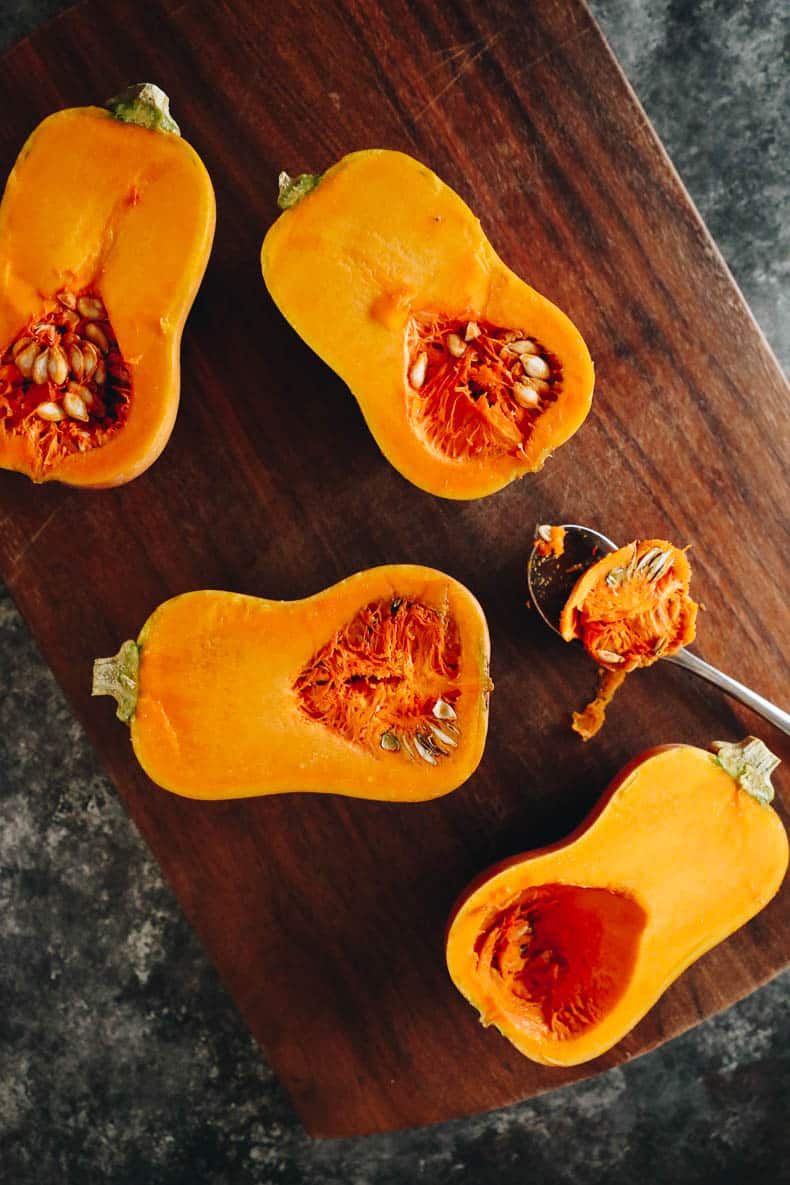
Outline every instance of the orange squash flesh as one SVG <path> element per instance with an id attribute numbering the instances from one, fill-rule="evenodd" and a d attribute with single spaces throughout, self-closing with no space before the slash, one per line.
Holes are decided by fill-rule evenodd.
<path id="1" fill-rule="evenodd" d="M 382 452 L 401 473 L 420 488 L 448 498 L 474 498 L 494 492 L 525 473 L 541 468 L 549 454 L 576 432 L 590 409 L 594 370 L 583 339 L 568 317 L 505 266 L 488 242 L 476 217 L 458 195 L 425 166 L 403 153 L 379 149 L 350 153 L 319 178 L 303 178 L 305 195 L 281 215 L 265 236 L 261 257 L 263 276 L 273 299 L 297 332 L 349 385 Z"/>
<path id="2" fill-rule="evenodd" d="M 460 584 L 437 570 L 409 565 L 392 565 L 361 572 L 307 599 L 285 603 L 218 591 L 191 592 L 163 603 L 146 622 L 138 638 L 140 657 L 130 734 L 137 759 L 155 783 L 175 793 L 196 798 L 228 798 L 301 791 L 336 793 L 381 800 L 418 801 L 449 793 L 469 777 L 481 760 L 487 728 L 489 640 L 484 614 L 473 596 Z"/>
<path id="3" fill-rule="evenodd" d="M 589 818 L 564 842 L 508 859 L 485 872 L 464 891 L 451 916 L 446 940 L 447 967 L 457 988 L 479 1012 L 483 1025 L 494 1025 L 524 1055 L 545 1065 L 572 1066 L 598 1057 L 617 1043 L 640 1021 L 667 988 L 694 961 L 754 916 L 776 893 L 788 865 L 788 841 L 782 822 L 772 808 L 746 791 L 712 754 L 691 746 L 673 745 L 651 750 L 633 760 L 612 783 Z"/>
<path id="4" fill-rule="evenodd" d="M 37 481 L 57 480 L 83 487 L 109 487 L 129 481 L 150 465 L 161 452 L 172 430 L 179 399 L 179 349 L 182 329 L 204 272 L 212 244 L 215 218 L 214 194 L 207 172 L 194 150 L 177 135 L 121 121 L 100 107 L 64 109 L 41 122 L 26 142 L 9 177 L 0 209 L 0 250 L 4 259 L 0 288 L 0 466 L 17 470 Z M 104 307 L 98 330 L 114 344 L 108 361 L 125 371 L 127 396 L 122 422 L 93 415 L 48 422 L 35 414 L 35 404 L 63 404 L 64 386 L 54 390 L 50 377 L 31 392 L 14 364 L 10 347 L 36 325 L 60 325 L 42 333 L 62 336 L 64 307 L 56 297 L 63 292 L 99 300 Z"/>
<path id="5" fill-rule="evenodd" d="M 685 552 L 664 540 L 650 539 L 637 541 L 606 555 L 581 574 L 560 614 L 559 629 L 565 641 L 580 640 L 588 653 L 599 666 L 600 682 L 597 695 L 582 712 L 573 714 L 573 727 L 586 741 L 595 735 L 604 723 L 606 707 L 628 673 L 638 667 L 645 667 L 693 642 L 698 605 L 688 595 L 691 570 Z"/>
<path id="6" fill-rule="evenodd" d="M 600 1056 L 628 1034 L 685 968 L 760 911 L 780 887 L 788 862 L 788 838 L 777 812 L 745 791 L 709 752 L 686 745 L 668 745 L 639 755 L 615 779 L 588 819 L 564 842 L 502 861 L 473 881 L 452 912 L 447 937 L 447 959 L 451 980 L 479 1013 L 483 1025 L 494 1025 L 525 1056 L 547 1065 L 575 1065 Z"/>

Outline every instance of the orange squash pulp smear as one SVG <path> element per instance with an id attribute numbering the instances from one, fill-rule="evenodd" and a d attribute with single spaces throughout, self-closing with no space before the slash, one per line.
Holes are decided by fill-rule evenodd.
<path id="1" fill-rule="evenodd" d="M 691 570 L 684 551 L 664 540 L 651 539 L 633 542 L 605 556 L 581 575 L 561 612 L 560 633 L 567 642 L 578 638 L 600 668 L 601 678 L 598 693 L 582 713 L 573 713 L 573 728 L 587 741 L 603 726 L 606 707 L 627 673 L 639 667 L 648 667 L 662 657 L 673 654 L 694 640 L 698 606 L 688 594 Z"/>

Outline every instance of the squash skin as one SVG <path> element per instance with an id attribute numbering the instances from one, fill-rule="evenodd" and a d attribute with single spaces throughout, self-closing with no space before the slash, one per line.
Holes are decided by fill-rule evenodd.
<path id="1" fill-rule="evenodd" d="M 84 107 L 58 111 L 39 124 L 25 144 L 8 179 L 0 210 L 0 249 L 6 264 L 0 279 L 0 347 L 3 351 L 29 319 L 65 285 L 77 291 L 94 285 L 100 292 L 120 348 L 134 375 L 128 422 L 102 446 L 66 456 L 43 473 L 23 436 L 0 433 L 0 467 L 20 471 L 38 482 L 57 480 L 74 486 L 103 488 L 120 485 L 141 474 L 160 454 L 172 432 L 179 401 L 179 358 L 181 333 L 209 259 L 215 224 L 215 201 L 210 179 L 196 152 L 181 137 L 120 122 L 100 107 Z"/>
<path id="2" fill-rule="evenodd" d="M 315 189 L 277 219 L 265 237 L 261 254 L 262 272 L 270 294 L 290 324 L 350 388 L 382 453 L 407 479 L 428 492 L 451 499 L 471 499 L 493 493 L 525 473 L 540 469 L 549 455 L 579 428 L 591 407 L 594 373 L 587 346 L 569 318 L 512 272 L 495 254 L 477 219 L 461 198 L 425 166 L 403 153 L 378 149 L 350 153 L 326 172 Z M 405 333 L 411 312 L 428 311 L 505 326 L 523 326 L 564 362 L 563 394 L 541 414 L 521 460 L 511 455 L 454 460 L 429 449 L 415 435 L 407 417 Z"/>
<path id="3" fill-rule="evenodd" d="M 778 891 L 788 865 L 788 838 L 777 812 L 749 796 L 717 763 L 712 754 L 692 746 L 668 744 L 640 754 L 617 775 L 586 820 L 568 838 L 553 845 L 504 860 L 476 877 L 461 895 L 450 916 L 446 938 L 447 966 L 456 988 L 479 1010 L 483 1024 L 493 1024 L 523 1055 L 545 1065 L 572 1066 L 592 1060 L 611 1049 L 646 1015 L 666 989 L 687 967 L 758 913 Z M 539 886 L 557 884 L 604 890 L 632 901 L 645 912 L 643 928 L 633 934 L 633 964 L 627 969 L 619 998 L 601 1016 L 571 1036 L 559 1037 L 547 1026 L 538 1034 L 494 998 L 476 967 L 475 944 L 487 923 L 519 895 Z"/>
<path id="4" fill-rule="evenodd" d="M 389 565 L 356 574 L 323 591 L 299 601 L 275 601 L 210 590 L 188 593 L 163 603 L 146 622 L 137 641 L 141 648 L 137 707 L 131 721 L 131 739 L 137 759 L 154 782 L 173 793 L 193 798 L 214 799 L 309 791 L 391 801 L 423 801 L 451 792 L 474 772 L 482 756 L 487 731 L 490 651 L 487 625 L 480 605 L 464 586 L 437 570 L 411 565 Z M 462 650 L 457 721 L 461 734 L 456 751 L 433 766 L 398 753 L 364 749 L 300 713 L 293 690 L 294 679 L 324 643 L 368 602 L 402 596 L 436 606 L 446 604 L 460 631 Z"/>

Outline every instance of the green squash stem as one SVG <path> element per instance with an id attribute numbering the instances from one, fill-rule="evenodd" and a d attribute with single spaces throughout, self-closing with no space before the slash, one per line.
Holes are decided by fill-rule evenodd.
<path id="1" fill-rule="evenodd" d="M 140 646 L 134 641 L 130 640 L 123 643 L 117 654 L 111 657 L 96 659 L 93 666 L 92 696 L 110 695 L 117 701 L 116 716 L 127 724 L 134 714 L 138 695 L 138 681 Z"/>
<path id="2" fill-rule="evenodd" d="M 150 83 L 139 83 L 128 87 L 122 92 L 105 102 L 105 107 L 117 119 L 151 130 L 164 132 L 180 136 L 180 128 L 170 114 L 168 97 L 157 85 Z"/>
<path id="3" fill-rule="evenodd" d="M 770 803 L 774 796 L 774 789 L 770 779 L 773 772 L 780 763 L 780 759 L 773 754 L 759 738 L 749 736 L 737 743 L 718 741 L 711 742 L 716 755 L 715 759 L 727 773 L 737 781 L 741 788 L 761 803 L 766 804 Z"/>
<path id="4" fill-rule="evenodd" d="M 287 172 L 280 172 L 278 179 L 278 206 L 283 210 L 290 209 L 316 188 L 322 179 L 322 175 L 301 174 L 293 179 Z"/>

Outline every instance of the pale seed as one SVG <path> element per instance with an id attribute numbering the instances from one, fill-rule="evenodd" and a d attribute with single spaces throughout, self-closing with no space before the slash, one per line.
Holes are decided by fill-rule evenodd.
<path id="1" fill-rule="evenodd" d="M 453 357 L 458 358 L 462 357 L 466 351 L 466 346 L 463 340 L 455 333 L 449 333 L 446 339 L 446 343 L 448 351 Z"/>
<path id="2" fill-rule="evenodd" d="M 415 734 L 414 739 L 414 745 L 420 757 L 429 764 L 436 765 L 437 761 L 427 742 L 427 739 L 420 734 Z"/>
<path id="3" fill-rule="evenodd" d="M 525 358 L 522 362 L 522 366 L 525 374 L 532 378 L 541 379 L 545 379 L 549 377 L 550 373 L 550 368 L 546 361 L 538 355 L 534 355 Z"/>
<path id="4" fill-rule="evenodd" d="M 31 337 L 26 335 L 20 338 L 12 345 L 11 352 L 11 356 L 15 361 L 19 354 L 31 344 L 35 340 Z"/>
<path id="5" fill-rule="evenodd" d="M 75 295 L 68 291 L 64 290 L 56 294 L 56 299 L 66 308 L 73 311 L 77 305 L 77 301 Z"/>
<path id="6" fill-rule="evenodd" d="M 45 349 L 38 356 L 35 361 L 32 368 L 31 375 L 33 382 L 39 385 L 43 385 L 47 382 L 48 368 L 48 359 L 49 351 Z"/>
<path id="7" fill-rule="evenodd" d="M 85 366 L 82 350 L 75 344 L 70 346 L 69 353 L 69 360 L 70 368 L 75 377 L 78 381 L 83 378 Z"/>
<path id="8" fill-rule="evenodd" d="M 42 402 L 36 409 L 36 414 L 45 421 L 52 422 L 59 422 L 65 418 L 65 413 L 59 405 L 53 402 Z"/>
<path id="9" fill-rule="evenodd" d="M 478 324 L 471 320 L 467 325 L 465 333 L 465 341 L 468 342 L 475 339 L 480 336 L 481 331 Z"/>
<path id="10" fill-rule="evenodd" d="M 519 355 L 532 355 L 538 353 L 538 349 L 535 343 L 528 339 L 522 339 L 509 342 L 509 349 Z"/>
<path id="11" fill-rule="evenodd" d="M 106 310 L 101 300 L 95 297 L 83 296 L 76 301 L 76 306 L 82 316 L 91 320 L 102 319 L 106 318 Z"/>
<path id="12" fill-rule="evenodd" d="M 664 554 L 661 548 L 657 547 L 653 547 L 646 552 L 639 560 L 635 567 L 635 573 L 642 573 L 658 556 Z"/>
<path id="13" fill-rule="evenodd" d="M 86 386 L 74 381 L 70 381 L 67 388 L 68 392 L 80 398 L 88 408 L 92 407 L 95 401 L 95 397 L 92 391 Z"/>
<path id="14" fill-rule="evenodd" d="M 535 537 L 547 542 L 551 542 L 551 525 L 545 524 L 541 524 L 536 528 Z"/>
<path id="15" fill-rule="evenodd" d="M 435 703 L 432 709 L 432 713 L 435 718 L 444 721 L 456 719 L 457 714 L 452 705 L 440 698 Z"/>
<path id="16" fill-rule="evenodd" d="M 609 650 L 602 649 L 597 652 L 598 657 L 602 660 L 609 663 L 616 664 L 624 662 L 624 657 Z"/>
<path id="17" fill-rule="evenodd" d="M 37 341 L 33 341 L 20 352 L 15 359 L 15 363 L 21 374 L 26 378 L 30 378 L 32 373 L 32 368 L 38 357 L 41 347 Z"/>
<path id="18" fill-rule="evenodd" d="M 55 385 L 60 386 L 67 381 L 69 373 L 69 367 L 64 352 L 59 346 L 55 345 L 48 352 L 48 376 Z"/>
<path id="19" fill-rule="evenodd" d="M 429 720 L 428 724 L 434 736 L 441 742 L 452 748 L 457 747 L 457 741 Z"/>
<path id="20" fill-rule="evenodd" d="M 414 760 L 414 753 L 408 740 L 407 737 L 404 736 L 400 738 L 401 746 L 411 760 Z"/>
<path id="21" fill-rule="evenodd" d="M 515 382 L 513 388 L 513 395 L 516 402 L 522 407 L 528 409 L 532 409 L 538 407 L 540 403 L 540 398 L 538 392 L 531 387 L 519 382 Z"/>
<path id="22" fill-rule="evenodd" d="M 63 406 L 67 414 L 73 419 L 85 422 L 89 421 L 89 414 L 84 401 L 80 396 L 70 389 L 64 397 Z"/>
<path id="23" fill-rule="evenodd" d="M 83 377 L 86 380 L 90 380 L 96 369 L 99 359 L 99 355 L 95 346 L 89 342 L 84 342 L 82 346 L 82 353 L 84 362 Z"/>
<path id="24" fill-rule="evenodd" d="M 417 358 L 410 369 L 409 379 L 412 387 L 416 389 L 420 389 L 424 382 L 426 376 L 427 366 L 427 353 L 423 351 Z"/>
<path id="25" fill-rule="evenodd" d="M 400 748 L 400 744 L 396 735 L 391 732 L 385 732 L 381 737 L 380 745 L 382 749 L 386 751 L 397 752 Z"/>
<path id="26" fill-rule="evenodd" d="M 83 335 L 98 346 L 103 353 L 107 352 L 109 348 L 109 342 L 106 335 L 99 325 L 92 322 L 87 324 L 83 328 Z"/>
<path id="27" fill-rule="evenodd" d="M 659 556 L 655 558 L 649 566 L 647 572 L 648 581 L 653 581 L 664 575 L 671 568 L 674 561 L 673 553 L 670 551 L 659 552 Z"/>

